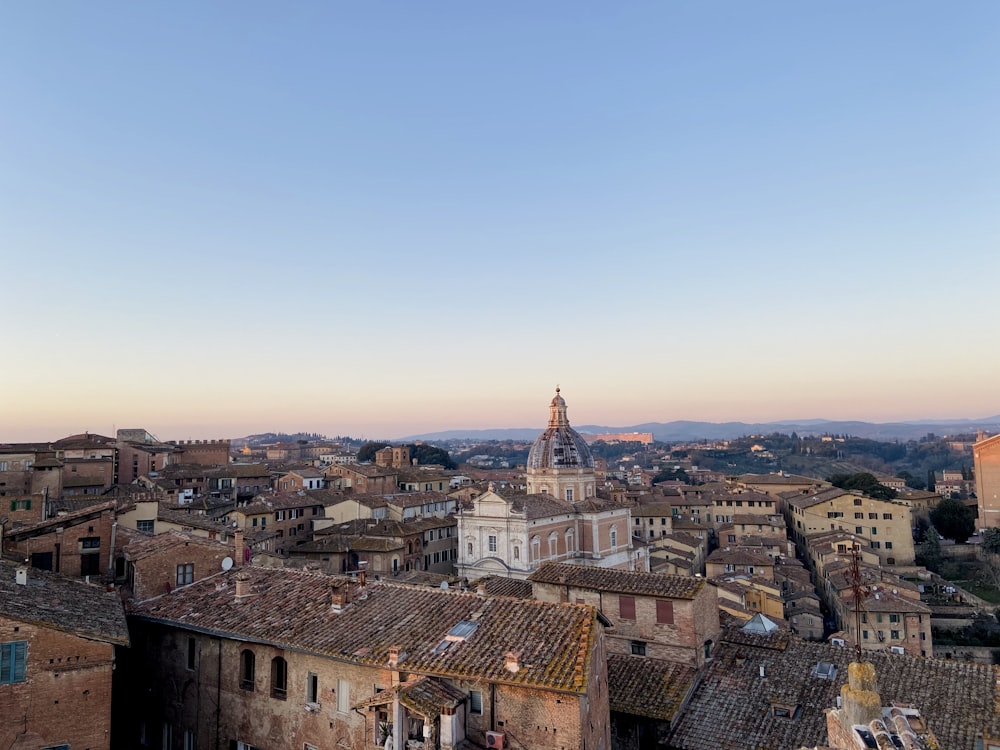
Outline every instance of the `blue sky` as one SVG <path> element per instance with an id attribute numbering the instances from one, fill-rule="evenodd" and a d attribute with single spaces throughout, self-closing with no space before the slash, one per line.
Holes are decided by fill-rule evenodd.
<path id="1" fill-rule="evenodd" d="M 1000 412 L 996 283 L 1000 276 L 1000 6 L 992 2 L 780 3 L 123 3 L 7 3 L 0 12 L 0 260 L 4 269 L 4 363 L 0 365 L 0 440 L 47 439 L 72 432 L 142 425 L 164 438 L 235 436 L 268 428 L 392 436 L 444 428 L 542 425 L 553 385 L 561 383 L 574 422 L 619 425 L 676 419 L 753 420 L 819 417 L 874 420 L 987 416 Z"/>

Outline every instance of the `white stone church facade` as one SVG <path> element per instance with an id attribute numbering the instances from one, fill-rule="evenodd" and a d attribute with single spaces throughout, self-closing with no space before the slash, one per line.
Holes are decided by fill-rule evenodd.
<path id="1" fill-rule="evenodd" d="M 488 574 L 525 579 L 544 562 L 553 561 L 601 567 L 648 571 L 648 558 L 643 547 L 632 547 L 630 508 L 597 498 L 593 458 L 583 438 L 569 426 L 565 403 L 558 390 L 551 403 L 548 427 L 533 444 L 527 463 L 527 494 L 514 494 L 491 489 L 476 499 L 472 510 L 458 513 L 458 574 L 472 580 Z"/>

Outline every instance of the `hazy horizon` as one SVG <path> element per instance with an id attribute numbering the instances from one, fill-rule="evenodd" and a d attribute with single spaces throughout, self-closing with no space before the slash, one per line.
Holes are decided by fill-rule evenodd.
<path id="1" fill-rule="evenodd" d="M 23 441 L 140 425 L 165 439 L 210 438 L 281 429 L 387 436 L 544 423 L 553 387 L 561 382 L 574 424 L 630 425 L 650 421 L 779 421 L 791 414 L 879 422 L 997 415 L 1000 350 L 994 288 L 1000 273 L 1000 79 L 1000 4 L 983 0 L 948 6 L 929 2 L 712 4 L 643 2 L 590 6 L 566 2 L 489 5 L 437 1 L 416 4 L 130 3 L 111 1 L 80 4 L 12 3 L 0 8 L 0 83 L 7 105 L 0 121 L 0 315 L 5 324 L 0 372 L 0 440 Z"/>

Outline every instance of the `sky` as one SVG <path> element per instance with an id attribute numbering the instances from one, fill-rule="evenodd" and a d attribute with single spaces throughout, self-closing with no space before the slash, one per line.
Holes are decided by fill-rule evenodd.
<path id="1" fill-rule="evenodd" d="M 98 2 L 0 4 L 0 441 L 53 440 L 70 433 L 142 426 L 163 439 L 232 437 L 277 430 L 388 438 L 443 429 L 544 426 L 554 386 L 561 385 L 573 424 L 632 425 L 646 421 L 979 418 L 1000 413 L 1000 318 L 995 310 L 1000 259 L 1000 4 L 993 2 L 545 2 Z"/>

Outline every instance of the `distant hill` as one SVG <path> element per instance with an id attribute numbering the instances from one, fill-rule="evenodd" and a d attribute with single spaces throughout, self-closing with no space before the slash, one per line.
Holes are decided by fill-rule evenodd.
<path id="1" fill-rule="evenodd" d="M 827 434 L 846 435 L 885 441 L 918 439 L 932 432 L 938 436 L 975 433 L 979 428 L 991 432 L 1000 432 L 1000 415 L 979 419 L 949 420 L 929 420 L 885 423 L 872 423 L 860 421 L 838 421 L 819 419 L 807 419 L 784 422 L 768 422 L 764 423 L 679 421 L 665 423 L 651 422 L 627 426 L 584 425 L 576 427 L 579 432 L 595 434 L 622 432 L 651 432 L 656 440 L 666 442 L 706 439 L 732 439 L 751 434 L 796 433 L 801 436 L 815 436 Z M 400 440 L 442 441 L 447 440 L 533 440 L 544 428 L 525 428 L 464 430 L 451 430 L 408 436 Z"/>

